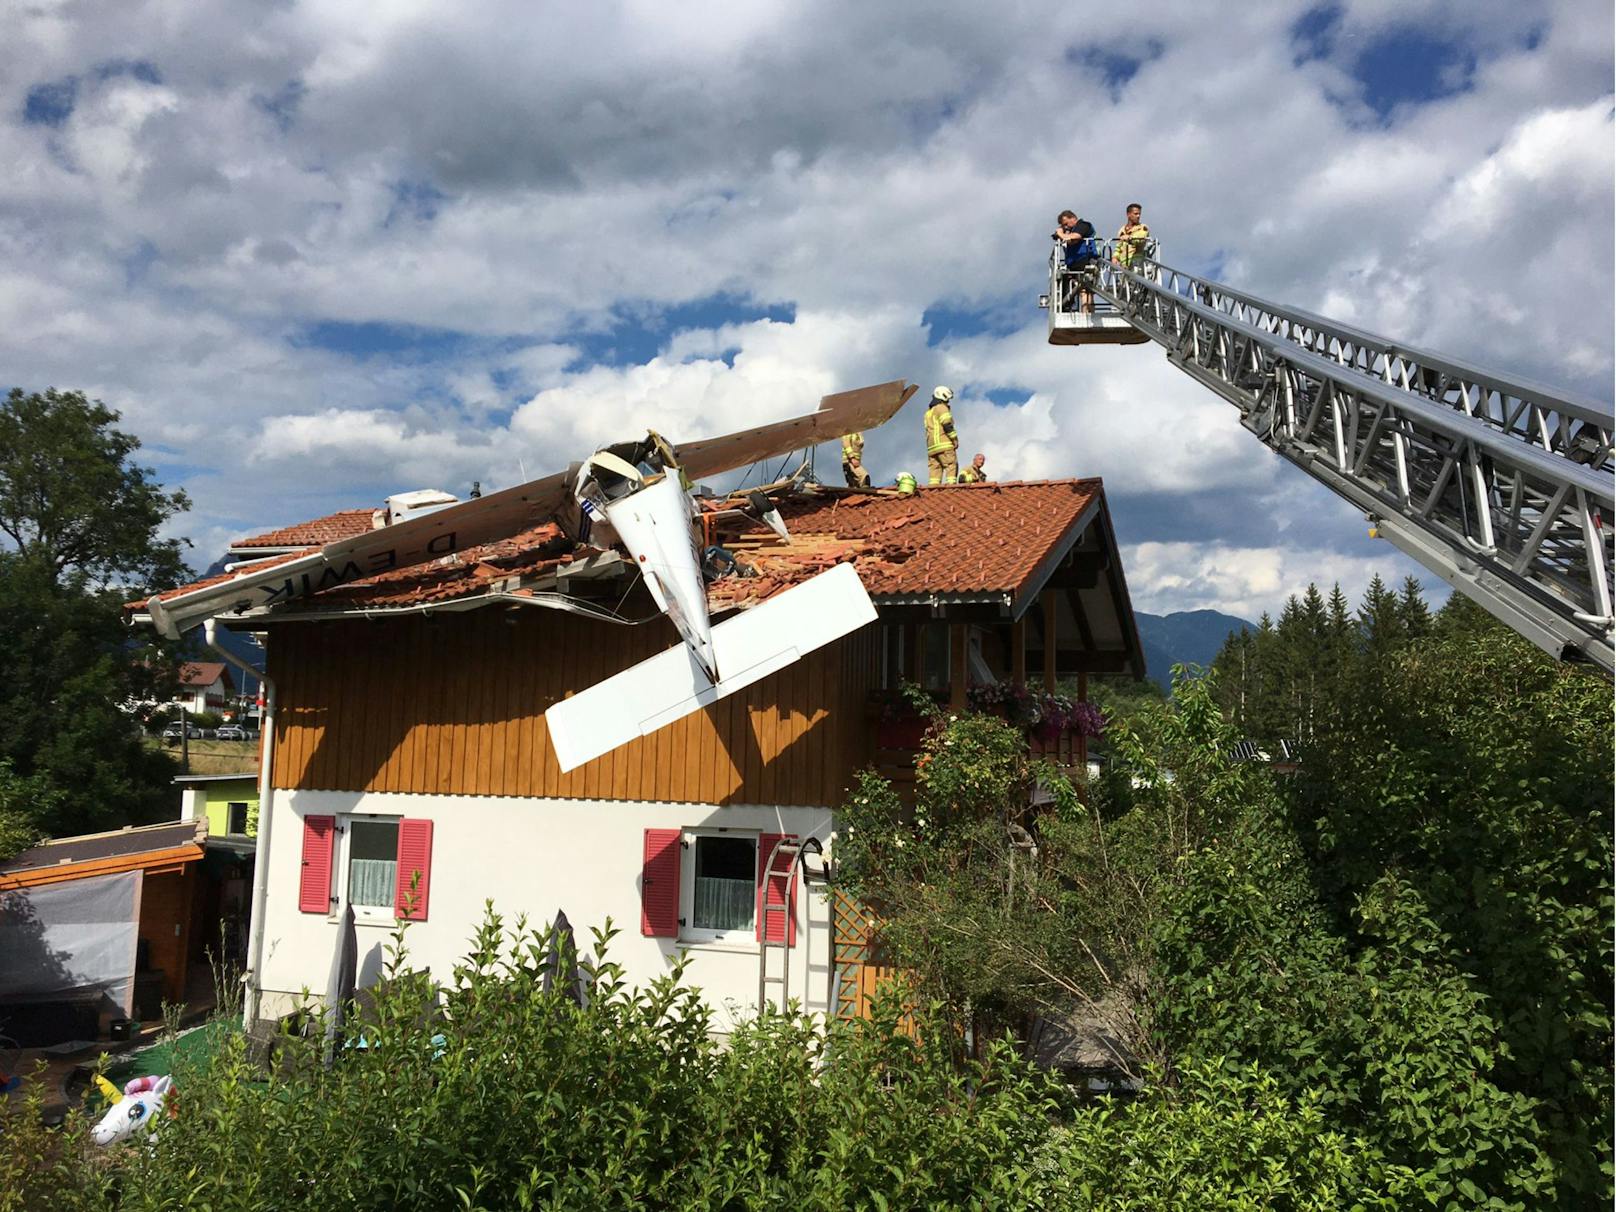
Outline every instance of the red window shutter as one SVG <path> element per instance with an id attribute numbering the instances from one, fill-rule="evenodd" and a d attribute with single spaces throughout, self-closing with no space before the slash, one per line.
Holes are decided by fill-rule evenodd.
<path id="1" fill-rule="evenodd" d="M 642 935 L 650 937 L 678 937 L 680 895 L 680 870 L 682 843 L 682 830 L 645 829 L 642 874 Z"/>
<path id="2" fill-rule="evenodd" d="M 404 818 L 399 823 L 395 896 L 395 916 L 414 921 L 427 920 L 433 826 L 432 820 Z M 418 871 L 419 879 L 414 888 L 412 901 L 412 882 Z"/>
<path id="3" fill-rule="evenodd" d="M 325 914 L 330 913 L 333 847 L 335 832 L 335 817 L 327 815 L 304 817 L 303 842 L 299 892 L 299 907 L 301 912 Z"/>
<path id="4" fill-rule="evenodd" d="M 765 911 L 766 905 L 779 906 L 784 902 L 789 910 L 784 919 L 777 908 L 767 914 L 767 941 L 776 943 L 784 941 L 790 946 L 795 946 L 796 924 L 796 890 L 797 878 L 794 859 L 782 854 L 775 858 L 775 870 L 781 873 L 790 872 L 789 885 L 777 876 L 768 880 L 763 879 L 764 866 L 768 863 L 777 843 L 783 840 L 794 840 L 796 835 L 763 833 L 759 838 L 758 871 L 758 905 L 756 935 L 760 941 L 764 941 Z"/>

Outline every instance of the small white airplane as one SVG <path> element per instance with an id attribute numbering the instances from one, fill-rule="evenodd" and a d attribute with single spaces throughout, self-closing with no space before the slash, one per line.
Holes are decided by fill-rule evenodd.
<path id="1" fill-rule="evenodd" d="M 344 583 L 450 556 L 457 551 L 511 536 L 554 517 L 571 537 L 601 548 L 620 545 L 640 571 L 658 608 L 670 617 L 684 644 L 556 704 L 545 715 L 563 771 L 733 692 L 875 618 L 875 611 L 851 566 L 839 566 L 715 627 L 709 619 L 691 489 L 694 481 L 878 426 L 894 415 L 917 389 L 901 380 L 826 397 L 813 413 L 730 435 L 674 446 L 652 431 L 644 440 L 608 445 L 569 470 L 394 523 L 267 567 L 245 566 L 227 580 L 146 604 L 158 630 L 171 639 L 213 617 L 263 609 Z M 765 498 L 754 505 L 762 521 L 783 534 L 784 526 Z"/>

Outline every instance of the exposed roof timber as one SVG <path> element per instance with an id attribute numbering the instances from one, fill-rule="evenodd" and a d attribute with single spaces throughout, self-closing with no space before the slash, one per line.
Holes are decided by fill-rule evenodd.
<path id="1" fill-rule="evenodd" d="M 1075 590 L 1067 590 L 1064 595 L 1077 628 L 1084 650 L 1091 651 L 1095 649 L 1094 637 L 1081 599 L 1081 594 Z"/>

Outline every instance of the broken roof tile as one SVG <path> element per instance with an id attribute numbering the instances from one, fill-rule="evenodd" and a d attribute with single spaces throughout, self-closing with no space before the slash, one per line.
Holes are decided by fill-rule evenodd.
<path id="1" fill-rule="evenodd" d="M 839 562 L 853 562 L 871 597 L 878 601 L 929 596 L 983 598 L 1018 594 L 1104 490 L 1099 479 L 1084 479 L 929 487 L 912 494 L 811 490 L 778 503 L 792 537 L 788 544 L 739 512 L 713 518 L 713 540 L 731 549 L 749 575 L 726 577 L 708 587 L 714 610 L 753 605 Z M 519 579 L 546 575 L 590 548 L 576 546 L 551 522 L 499 541 L 457 552 L 453 557 L 339 585 L 276 607 L 275 614 L 399 608 L 461 599 Z M 270 539 L 313 535 L 321 525 L 352 525 L 335 519 L 370 513 L 355 510 L 263 535 L 247 542 L 268 546 Z"/>

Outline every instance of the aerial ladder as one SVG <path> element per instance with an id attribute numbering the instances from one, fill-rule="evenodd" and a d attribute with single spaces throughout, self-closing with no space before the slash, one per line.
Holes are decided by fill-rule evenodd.
<path id="1" fill-rule="evenodd" d="M 1153 242 L 1126 267 L 1111 260 L 1111 247 L 1080 276 L 1067 268 L 1057 248 L 1050 260 L 1049 343 L 1077 345 L 1155 341 L 1171 363 L 1239 409 L 1241 422 L 1257 439 L 1364 512 L 1372 535 L 1385 538 L 1529 640 L 1561 660 L 1587 661 L 1613 673 L 1613 479 L 1612 434 L 1616 419 L 1609 404 L 1504 376 L 1245 293 L 1162 264 Z M 1079 310 L 1080 289 L 1093 298 L 1092 311 Z"/>

